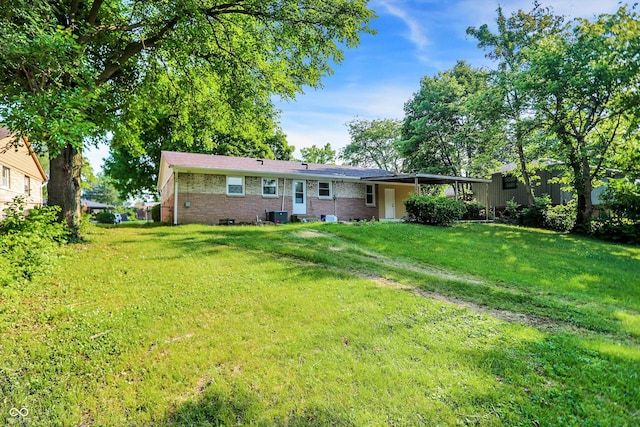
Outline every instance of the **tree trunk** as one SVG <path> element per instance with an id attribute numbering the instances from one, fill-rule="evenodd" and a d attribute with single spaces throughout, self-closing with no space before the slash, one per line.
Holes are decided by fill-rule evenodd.
<path id="1" fill-rule="evenodd" d="M 517 144 L 518 154 L 519 161 L 526 193 L 528 205 L 532 207 L 535 205 L 535 200 L 531 184 L 529 173 L 527 169 L 527 165 L 524 150 L 522 143 L 518 142 Z"/>
<path id="2" fill-rule="evenodd" d="M 574 188 L 577 194 L 577 211 L 576 222 L 572 231 L 578 233 L 584 233 L 588 232 L 589 224 L 593 211 L 593 206 L 591 196 L 593 186 L 590 171 L 590 166 L 587 158 L 583 157 L 580 162 L 575 162 L 572 166 L 574 170 L 575 178 Z"/>
<path id="3" fill-rule="evenodd" d="M 81 215 L 80 216 L 81 176 L 82 156 L 81 151 L 76 149 L 68 144 L 62 150 L 56 157 L 50 157 L 50 177 L 48 183 L 48 205 L 54 205 L 62 207 L 59 216 L 60 221 L 66 222 L 75 238 L 79 237 L 79 231 Z"/>

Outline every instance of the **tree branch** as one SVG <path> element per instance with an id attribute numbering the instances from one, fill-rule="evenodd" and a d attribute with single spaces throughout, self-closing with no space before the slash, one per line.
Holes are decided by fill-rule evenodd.
<path id="1" fill-rule="evenodd" d="M 605 145 L 599 157 L 598 163 L 591 176 L 592 179 L 600 173 L 606 153 L 609 149 L 613 142 L 616 136 L 622 121 L 622 114 L 617 115 L 617 121 L 614 128 L 611 132 L 610 138 L 606 142 L 605 140 Z"/>
<path id="2" fill-rule="evenodd" d="M 77 15 L 79 4 L 79 0 L 73 0 L 70 6 L 70 12 L 69 16 L 70 20 L 70 25 L 73 25 L 77 17 Z"/>
<path id="3" fill-rule="evenodd" d="M 150 49 L 156 47 L 161 41 L 165 35 L 173 29 L 179 20 L 178 16 L 174 16 L 171 20 L 167 21 L 163 27 L 152 37 L 145 40 L 129 43 L 123 50 L 118 57 L 112 59 L 99 76 L 94 80 L 97 85 L 104 83 L 110 79 L 116 72 L 120 70 L 125 63 L 131 58 L 145 49 Z"/>
<path id="4" fill-rule="evenodd" d="M 88 15 L 86 20 L 89 25 L 94 25 L 96 21 L 99 11 L 104 1 L 105 0 L 94 0 L 93 4 Z"/>

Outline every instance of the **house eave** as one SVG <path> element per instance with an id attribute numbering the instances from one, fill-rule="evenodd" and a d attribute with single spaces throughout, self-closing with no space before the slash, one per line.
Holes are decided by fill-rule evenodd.
<path id="1" fill-rule="evenodd" d="M 265 177 L 271 177 L 306 180 L 334 180 L 360 182 L 367 178 L 349 176 L 342 174 L 326 174 L 304 173 L 288 173 L 269 171 L 268 170 L 262 171 L 252 170 L 232 169 L 210 168 L 202 168 L 174 165 L 169 165 L 168 167 L 179 173 L 198 173 L 216 175 L 233 175 Z"/>
<path id="2" fill-rule="evenodd" d="M 402 174 L 396 175 L 362 178 L 365 180 L 375 182 L 382 182 L 413 184 L 417 182 L 419 184 L 447 184 L 468 182 L 469 183 L 491 183 L 491 180 L 482 178 L 464 177 L 460 177 L 443 175 L 431 174 L 414 173 L 410 174 Z"/>

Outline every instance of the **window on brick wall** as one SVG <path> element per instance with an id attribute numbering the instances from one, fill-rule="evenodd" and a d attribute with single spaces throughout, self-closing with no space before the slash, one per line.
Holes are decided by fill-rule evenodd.
<path id="1" fill-rule="evenodd" d="M 267 197 L 276 197 L 278 196 L 277 185 L 277 179 L 271 178 L 262 178 L 262 196 Z"/>
<path id="2" fill-rule="evenodd" d="M 244 177 L 227 176 L 227 195 L 240 196 L 244 196 L 245 192 L 244 191 Z"/>
<path id="3" fill-rule="evenodd" d="M 332 197 L 332 193 L 331 182 L 326 182 L 320 181 L 318 184 L 318 197 L 321 198 L 330 198 Z"/>
<path id="4" fill-rule="evenodd" d="M 7 166 L 2 166 L 2 187 L 7 188 L 11 187 L 10 186 L 10 170 Z"/>
<path id="5" fill-rule="evenodd" d="M 367 183 L 366 188 L 366 195 L 365 202 L 366 206 L 375 207 L 376 203 L 375 202 L 375 186 Z"/>

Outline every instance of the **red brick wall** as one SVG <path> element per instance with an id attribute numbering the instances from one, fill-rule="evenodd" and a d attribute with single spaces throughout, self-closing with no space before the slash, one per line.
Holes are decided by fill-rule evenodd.
<path id="1" fill-rule="evenodd" d="M 178 220 L 179 224 L 192 223 L 218 224 L 220 219 L 234 219 L 236 223 L 245 222 L 256 222 L 256 217 L 263 221 L 266 221 L 265 209 L 274 210 L 281 210 L 281 199 L 269 198 L 253 195 L 246 195 L 242 197 L 228 196 L 225 194 L 212 194 L 191 193 L 187 194 L 179 194 L 178 215 Z M 185 207 L 185 202 L 189 202 L 189 208 Z"/>
<path id="2" fill-rule="evenodd" d="M 182 224 L 191 223 L 218 224 L 221 219 L 234 219 L 236 223 L 253 223 L 258 218 L 263 221 L 267 219 L 265 210 L 278 211 L 282 209 L 282 197 L 276 199 L 253 195 L 246 195 L 242 197 L 228 196 L 224 194 L 212 194 L 190 193 L 188 194 L 179 194 L 178 215 L 178 222 Z M 363 199 L 338 198 L 336 202 L 338 220 L 363 219 L 370 219 L 377 215 L 377 208 L 371 207 L 366 207 Z M 307 197 L 307 217 L 315 217 L 320 219 L 321 215 L 334 215 L 334 200 L 321 200 Z M 285 196 L 285 209 L 291 219 L 291 197 Z M 185 207 L 185 202 L 189 202 L 189 208 Z"/>
<path id="3" fill-rule="evenodd" d="M 252 223 L 258 220 L 267 221 L 266 210 L 273 211 L 286 210 L 291 220 L 292 210 L 291 185 L 289 179 L 285 186 L 282 179 L 279 180 L 278 187 L 279 197 L 264 197 L 261 193 L 261 177 L 245 177 L 245 196 L 226 196 L 225 176 L 180 173 L 179 178 L 178 211 L 178 224 L 193 223 L 218 224 L 221 219 L 233 219 L 237 223 Z M 321 215 L 336 215 L 339 220 L 364 219 L 379 218 L 379 207 L 366 207 L 365 202 L 365 183 L 353 182 L 332 182 L 333 193 L 337 195 L 337 199 L 319 199 L 316 180 L 307 180 L 307 211 L 305 216 L 320 219 Z M 161 191 L 162 206 L 161 213 L 162 221 L 173 223 L 174 209 L 174 182 L 172 177 Z M 283 207 L 282 193 L 285 194 Z"/>
<path id="4" fill-rule="evenodd" d="M 378 209 L 375 207 L 366 207 L 364 198 L 343 198 L 339 197 L 335 200 L 330 200 L 308 197 L 307 202 L 307 216 L 313 216 L 319 218 L 323 215 L 336 215 L 339 221 L 346 221 L 354 219 L 370 219 L 375 216 L 378 219 Z"/>

